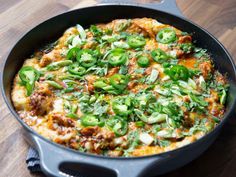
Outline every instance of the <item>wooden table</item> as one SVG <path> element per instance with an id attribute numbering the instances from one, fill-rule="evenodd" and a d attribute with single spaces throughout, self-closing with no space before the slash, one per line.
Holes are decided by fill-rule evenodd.
<path id="1" fill-rule="evenodd" d="M 14 44 L 25 32 L 39 23 L 55 15 L 62 13 L 66 11 L 84 6 L 92 5 L 96 3 L 96 1 L 90 0 L 83 1 L 79 0 L 21 0 L 0 0 L 0 62 L 2 62 Z M 177 0 L 179 6 L 185 16 L 208 30 L 218 38 L 225 46 L 234 58 L 236 58 L 236 4 L 235 0 Z M 171 177 L 175 177 L 179 176 L 184 177 L 206 177 L 232 177 L 236 176 L 236 117 L 233 117 L 227 124 L 214 144 L 202 155 L 196 160 L 182 168 L 170 173 L 164 176 Z M 42 174 L 30 174 L 26 168 L 25 159 L 28 147 L 21 134 L 21 127 L 8 110 L 1 96 L 0 97 L 0 176 L 5 177 L 14 177 L 43 176 Z"/>

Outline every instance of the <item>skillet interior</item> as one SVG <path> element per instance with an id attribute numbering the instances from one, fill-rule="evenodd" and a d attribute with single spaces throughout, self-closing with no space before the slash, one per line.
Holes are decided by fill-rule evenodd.
<path id="1" fill-rule="evenodd" d="M 211 54 L 217 69 L 222 73 L 228 73 L 228 77 L 231 86 L 229 92 L 226 108 L 227 106 L 226 115 L 228 115 L 234 107 L 234 105 L 236 94 L 236 89 L 235 82 L 236 84 L 235 69 L 231 59 L 223 47 L 213 38 L 203 30 L 197 26 L 185 20 L 167 13 L 135 6 L 123 6 L 113 5 L 111 6 L 103 6 L 87 8 L 73 11 L 57 16 L 37 26 L 23 37 L 15 46 L 10 53 L 6 61 L 2 77 L 2 88 L 5 93 L 7 101 L 15 116 L 16 116 L 16 112 L 14 111 L 10 96 L 12 81 L 16 73 L 22 65 L 25 58 L 34 52 L 33 51 L 43 45 L 56 39 L 63 34 L 64 30 L 71 26 L 79 23 L 86 28 L 91 24 L 98 23 L 108 22 L 114 19 L 123 18 L 149 17 L 154 18 L 161 22 L 173 25 L 181 30 L 183 30 L 193 34 L 193 40 L 196 40 L 196 45 L 207 49 Z M 22 123 L 19 117 L 18 120 Z"/>

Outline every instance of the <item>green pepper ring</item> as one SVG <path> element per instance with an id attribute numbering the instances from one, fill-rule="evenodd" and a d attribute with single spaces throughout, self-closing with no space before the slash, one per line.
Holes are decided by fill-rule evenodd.
<path id="1" fill-rule="evenodd" d="M 83 115 L 81 118 L 81 124 L 86 127 L 87 126 L 96 126 L 103 127 L 105 123 L 104 121 L 98 120 L 100 119 L 95 116 L 90 114 L 85 114 L 87 115 Z"/>
<path id="2" fill-rule="evenodd" d="M 159 48 L 157 49 L 156 49 L 151 52 L 151 57 L 152 55 L 153 60 L 159 63 L 162 63 L 166 61 L 169 57 L 164 51 Z"/>
<path id="3" fill-rule="evenodd" d="M 82 49 L 84 50 L 80 50 L 77 55 L 76 57 L 78 62 L 83 66 L 83 67 L 88 68 L 94 65 L 97 61 L 97 60 L 94 56 L 94 54 L 92 50 L 90 49 Z"/>
<path id="4" fill-rule="evenodd" d="M 68 70 L 69 73 L 81 76 L 84 74 L 85 74 L 86 70 L 84 67 L 80 66 L 76 63 L 75 63 L 71 65 L 69 65 Z"/>
<path id="5" fill-rule="evenodd" d="M 25 84 L 30 81 L 26 78 L 25 72 L 28 71 L 33 71 L 35 75 L 34 79 L 30 80 L 33 81 L 33 82 L 37 80 L 38 80 L 38 79 L 40 75 L 38 71 L 32 67 L 30 66 L 24 66 L 24 68 L 23 66 L 19 72 L 19 76 L 23 84 Z"/>
<path id="6" fill-rule="evenodd" d="M 115 48 L 117 49 L 113 49 L 108 56 L 108 61 L 110 65 L 115 66 L 119 66 L 126 63 L 126 62 L 128 58 L 127 54 L 124 52 L 126 51 L 120 48 Z"/>
<path id="7" fill-rule="evenodd" d="M 70 49 L 67 53 L 66 58 L 70 60 L 71 60 L 75 59 L 80 49 L 78 47 L 74 47 Z"/>
<path id="8" fill-rule="evenodd" d="M 26 88 L 28 97 L 32 92 L 34 87 L 35 80 L 36 82 L 39 78 L 40 77 L 40 73 L 37 70 L 30 66 L 25 66 L 24 68 L 23 66 L 19 72 L 19 76 L 22 82 L 22 83 Z M 28 72 L 28 74 L 30 74 L 29 72 L 33 72 L 34 74 L 30 76 L 28 75 L 28 79 L 27 76 L 26 72 Z M 33 76 L 33 78 L 29 78 L 31 77 Z"/>
<path id="9" fill-rule="evenodd" d="M 128 82 L 128 77 L 124 75 L 119 74 L 115 74 L 110 77 L 110 82 L 113 87 L 120 90 L 126 89 L 124 88 L 127 86 Z"/>
<path id="10" fill-rule="evenodd" d="M 135 35 L 130 35 L 132 36 L 128 36 L 127 41 L 128 45 L 132 48 L 138 48 L 143 47 L 146 43 L 145 38 L 141 37 L 143 36 Z"/>
<path id="11" fill-rule="evenodd" d="M 190 76 L 189 71 L 185 66 L 181 65 L 175 65 L 165 73 L 167 73 L 167 75 L 169 75 L 171 79 L 175 81 L 178 80 L 182 80 L 186 81 Z"/>
<path id="12" fill-rule="evenodd" d="M 146 56 L 140 55 L 142 56 L 139 56 L 137 60 L 137 64 L 141 67 L 145 67 L 149 66 L 150 62 L 148 57 Z"/>
<path id="13" fill-rule="evenodd" d="M 175 29 L 169 28 L 165 28 L 160 31 L 158 33 L 156 37 L 156 40 L 161 43 L 166 44 L 168 44 L 172 42 L 176 41 L 176 34 L 174 30 Z"/>

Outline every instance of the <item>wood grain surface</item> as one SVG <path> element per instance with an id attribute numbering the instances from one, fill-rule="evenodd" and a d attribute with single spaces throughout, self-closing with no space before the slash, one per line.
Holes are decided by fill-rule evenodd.
<path id="1" fill-rule="evenodd" d="M 17 40 L 27 31 L 36 25 L 51 17 L 64 12 L 84 6 L 96 4 L 96 0 L 20 0 L 0 0 L 0 66 L 10 50 Z M 178 5 L 185 16 L 205 28 L 218 38 L 225 46 L 234 58 L 236 58 L 236 0 L 177 0 Z M 202 155 L 200 157 L 189 164 L 180 169 L 163 176 L 168 177 L 175 177 L 179 176 L 184 177 L 236 177 L 236 117 L 234 115 L 224 128 L 222 132 L 213 145 Z M 15 177 L 44 176 L 41 174 L 30 174 L 26 168 L 25 159 L 28 147 L 22 136 L 22 129 L 20 125 L 9 112 L 1 96 L 0 97 L 0 177 Z M 146 2 L 145 0 L 141 2 Z"/>

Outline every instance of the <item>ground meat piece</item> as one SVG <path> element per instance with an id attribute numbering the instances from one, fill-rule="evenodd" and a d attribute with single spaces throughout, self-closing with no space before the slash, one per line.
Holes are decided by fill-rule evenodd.
<path id="1" fill-rule="evenodd" d="M 75 139 L 75 138 L 77 134 L 77 130 L 75 128 L 75 122 L 74 120 L 67 117 L 63 114 L 59 113 L 52 113 L 47 116 L 47 128 L 51 131 L 49 132 L 53 132 L 52 135 L 54 135 L 50 138 L 52 138 L 54 142 L 68 146 L 73 147 L 69 145 L 74 143 L 70 140 Z M 75 142 L 74 145 L 75 146 L 76 146 Z"/>
<path id="2" fill-rule="evenodd" d="M 108 77 L 113 75 L 117 73 L 118 73 L 119 69 L 119 67 L 115 67 L 109 70 L 107 75 Z"/>
<path id="3" fill-rule="evenodd" d="M 194 115 L 188 114 L 190 113 L 186 112 L 184 114 L 184 119 L 183 123 L 184 127 L 189 127 L 189 128 L 193 126 L 195 121 Z"/>
<path id="4" fill-rule="evenodd" d="M 180 58 L 184 55 L 184 51 L 179 49 L 175 50 L 176 52 L 176 57 L 179 58 Z"/>
<path id="5" fill-rule="evenodd" d="M 199 64 L 199 66 L 200 71 L 201 71 L 204 78 L 205 79 L 207 79 L 210 73 L 211 74 L 213 70 L 213 67 L 210 61 L 205 61 Z"/>
<path id="6" fill-rule="evenodd" d="M 99 132 L 96 136 L 96 138 L 100 139 L 104 139 L 110 141 L 112 141 L 115 136 L 114 132 L 106 130 L 107 129 L 101 129 L 101 131 L 99 131 Z"/>
<path id="7" fill-rule="evenodd" d="M 127 86 L 129 90 L 133 89 L 138 83 L 134 81 L 130 81 L 128 84 L 128 86 Z"/>
<path id="8" fill-rule="evenodd" d="M 116 135 L 112 132 L 106 129 L 104 129 L 96 126 L 94 127 L 86 127 L 81 129 L 80 132 L 82 136 L 81 137 L 81 141 L 80 145 L 85 148 L 90 152 L 96 153 L 99 154 L 104 149 L 114 149 L 115 146 L 114 145 L 113 140 L 115 136 Z"/>
<path id="9" fill-rule="evenodd" d="M 136 62 L 137 58 L 133 57 L 131 60 L 130 58 L 129 65 L 134 66 L 132 65 L 136 65 Z"/>
<path id="10" fill-rule="evenodd" d="M 70 139 L 69 143 L 69 147 L 74 149 L 78 149 L 78 144 L 79 136 L 74 137 L 76 138 Z"/>
<path id="11" fill-rule="evenodd" d="M 141 90 L 145 90 L 148 86 L 147 84 L 141 84 L 137 85 L 132 89 L 130 91 L 136 94 L 137 93 Z"/>
<path id="12" fill-rule="evenodd" d="M 223 114 L 225 110 L 223 105 L 216 103 L 214 103 L 210 105 L 209 108 L 211 114 L 217 117 L 220 117 L 222 114 L 223 116 Z"/>
<path id="13" fill-rule="evenodd" d="M 131 74 L 133 73 L 136 68 L 136 61 L 137 59 L 135 57 L 131 59 L 130 60 L 128 67 L 128 73 Z"/>
<path id="14" fill-rule="evenodd" d="M 151 66 L 147 68 L 146 69 L 144 73 L 146 75 L 150 75 L 152 71 L 153 67 Z"/>
<path id="15" fill-rule="evenodd" d="M 86 33 L 87 38 L 93 38 L 93 33 L 89 31 L 87 32 Z"/>
<path id="16" fill-rule="evenodd" d="M 183 96 L 183 101 L 185 102 L 189 102 L 190 100 L 189 96 L 187 95 L 188 96 Z"/>
<path id="17" fill-rule="evenodd" d="M 49 120 L 52 124 L 57 124 L 58 126 L 65 127 L 74 127 L 75 125 L 75 124 L 74 120 L 71 119 L 66 117 L 62 114 L 58 113 L 54 113 L 50 115 Z"/>
<path id="18" fill-rule="evenodd" d="M 55 49 L 50 52 L 46 54 L 44 54 L 40 60 L 39 64 L 41 67 L 45 67 L 46 66 L 54 61 L 58 61 L 62 59 L 62 54 L 61 56 L 60 50 L 55 50 Z"/>
<path id="19" fill-rule="evenodd" d="M 87 88 L 90 93 L 94 91 L 94 82 L 96 81 L 97 77 L 92 75 L 90 75 L 86 77 L 87 83 Z"/>
<path id="20" fill-rule="evenodd" d="M 215 78 L 218 84 L 219 83 L 223 85 L 227 84 L 226 77 L 224 77 L 221 73 L 217 72 L 215 74 Z"/>
<path id="21" fill-rule="evenodd" d="M 40 61 L 39 65 L 42 67 L 44 67 L 51 63 L 53 60 L 53 55 L 50 51 L 50 53 L 43 55 L 43 56 Z"/>
<path id="22" fill-rule="evenodd" d="M 191 43 L 192 41 L 192 37 L 188 35 L 184 36 L 180 36 L 178 40 L 178 43 L 182 44 L 185 43 Z"/>
<path id="23" fill-rule="evenodd" d="M 90 93 L 94 91 L 94 87 L 93 84 L 89 83 L 88 86 L 88 90 Z"/>
<path id="24" fill-rule="evenodd" d="M 80 130 L 81 135 L 86 136 L 95 136 L 98 132 L 100 129 L 100 128 L 96 126 L 94 127 L 86 127 Z"/>
<path id="25" fill-rule="evenodd" d="M 48 113 L 51 109 L 53 104 L 53 97 L 51 92 L 47 86 L 48 85 L 42 84 L 41 84 L 38 89 L 34 91 L 32 95 L 30 97 L 30 105 L 31 113 L 34 115 L 44 115 Z"/>
<path id="26" fill-rule="evenodd" d="M 209 102 L 214 103 L 214 102 L 218 102 L 219 100 L 219 96 L 217 91 L 211 90 L 211 94 L 210 98 L 207 98 Z"/>
<path id="27" fill-rule="evenodd" d="M 219 103 L 219 96 L 217 91 L 213 90 L 211 90 L 210 93 L 210 97 L 206 98 L 205 101 L 207 101 L 209 104 L 208 109 L 212 115 L 217 116 L 223 115 L 224 111 L 224 106 Z"/>

